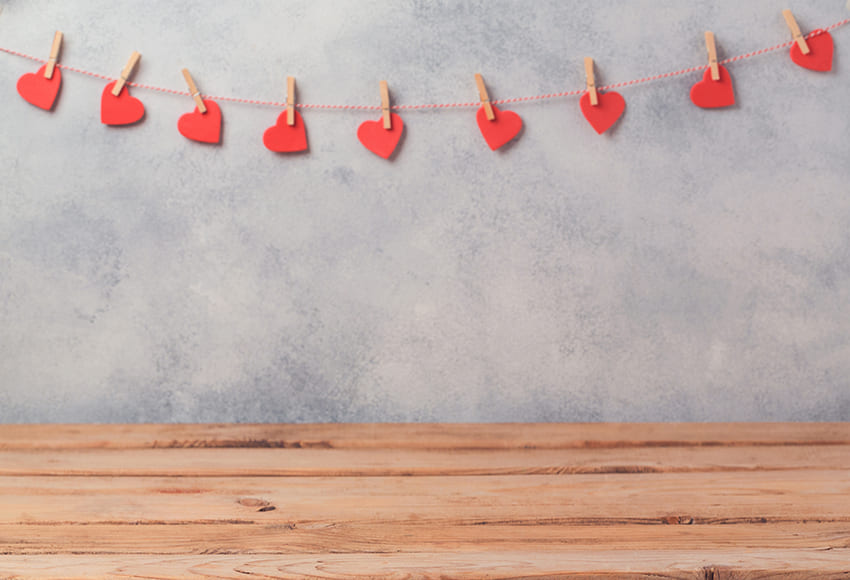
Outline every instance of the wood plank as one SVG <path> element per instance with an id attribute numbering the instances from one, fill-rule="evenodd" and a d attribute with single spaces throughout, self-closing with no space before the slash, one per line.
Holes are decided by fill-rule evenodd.
<path id="1" fill-rule="evenodd" d="M 602 524 L 715 524 L 758 523 L 850 522 L 850 475 L 837 471 L 715 473 L 549 476 L 330 478 L 208 478 L 0 477 L 0 523 L 48 524 L 211 522 L 234 521 L 273 524 L 300 524 L 305 522 L 329 526 L 337 522 L 429 522 L 463 525 L 507 524 L 517 526 L 551 524 L 570 526 Z"/>
<path id="2" fill-rule="evenodd" d="M 71 525 L 48 522 L 44 525 L 22 524 L 0 524 L 0 554 L 295 554 L 328 551 L 343 553 L 383 553 L 473 550 L 486 546 L 488 550 L 592 550 L 596 549 L 641 550 L 663 547 L 668 550 L 756 549 L 771 548 L 795 549 L 812 548 L 827 550 L 850 548 L 850 527 L 849 522 L 770 524 L 643 525 L 639 524 L 573 526 L 569 522 L 529 521 L 518 525 L 496 522 L 457 523 L 448 518 L 443 520 L 401 521 L 330 521 L 266 524 L 235 520 L 195 522 L 100 524 Z"/>
<path id="3" fill-rule="evenodd" d="M 106 578 L 205 579 L 243 580 L 249 578 L 294 580 L 307 578 L 340 580 L 355 577 L 359 580 L 399 580 L 403 578 L 422 580 L 470 579 L 511 580 L 522 578 L 549 580 L 566 578 L 644 580 L 749 580 L 765 578 L 791 580 L 816 578 L 834 580 L 847 578 L 850 573 L 850 550 L 787 549 L 750 551 L 743 549 L 672 551 L 651 549 L 631 552 L 607 550 L 555 552 L 539 551 L 474 551 L 458 553 L 439 552 L 410 554 L 344 554 L 324 553 L 277 556 L 206 555 L 173 557 L 124 555 L 116 556 L 72 555 L 0 556 L 0 576 L 32 579 L 61 578 L 68 580 L 97 577 Z"/>
<path id="4" fill-rule="evenodd" d="M 836 444 L 788 447 L 651 447 L 548 450 L 544 449 L 485 451 L 478 450 L 342 449 L 232 449 L 82 449 L 76 450 L 0 451 L 0 475 L 155 476 L 300 476 L 389 476 L 574 474 L 591 473 L 665 473 L 688 472 L 831 469 L 850 469 L 850 449 Z"/>
<path id="5" fill-rule="evenodd" d="M 850 578 L 850 424 L 442 425 L 0 425 L 0 577 L 313 578 L 557 578 L 577 575 L 587 578 Z"/>
<path id="6" fill-rule="evenodd" d="M 850 445 L 850 423 L 572 423 L 428 424 L 383 424 L 110 424 L 16 424 L 0 425 L 0 449 L 41 449 L 191 447 L 222 447 L 370 449 L 560 449 L 622 447 L 733 446 Z"/>

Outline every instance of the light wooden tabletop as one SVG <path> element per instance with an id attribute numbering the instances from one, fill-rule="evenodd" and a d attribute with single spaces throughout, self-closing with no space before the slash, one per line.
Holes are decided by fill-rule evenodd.
<path id="1" fill-rule="evenodd" d="M 747 424 L 602 424 L 0 425 L 0 578 L 393 578 L 615 578 L 850 578 L 850 424 Z"/>

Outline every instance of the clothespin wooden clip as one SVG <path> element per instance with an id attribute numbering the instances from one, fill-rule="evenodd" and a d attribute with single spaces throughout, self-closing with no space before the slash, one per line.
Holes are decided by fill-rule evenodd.
<path id="1" fill-rule="evenodd" d="M 190 93 L 195 102 L 200 113 L 204 114 L 207 110 L 200 95 L 200 93 L 193 80 L 188 70 L 184 68 L 182 72 L 185 79 L 189 88 Z"/>
<path id="2" fill-rule="evenodd" d="M 141 57 L 139 53 L 134 51 L 121 73 L 120 77 L 116 82 L 111 92 L 115 97 L 119 96 L 125 84 L 129 78 Z"/>
<path id="3" fill-rule="evenodd" d="M 587 91 L 589 93 L 590 101 L 591 106 L 598 106 L 598 96 L 596 88 L 593 59 L 589 57 L 585 57 L 584 62 L 585 67 Z"/>
<path id="4" fill-rule="evenodd" d="M 63 33 L 60 31 L 56 31 L 54 37 L 48 62 L 47 62 L 44 75 L 48 79 L 52 79 L 54 71 L 58 58 L 63 38 Z"/>
<path id="5" fill-rule="evenodd" d="M 287 83 L 287 124 L 289 126 L 295 126 L 295 79 L 291 76 L 287 76 Z"/>
<path id="6" fill-rule="evenodd" d="M 489 121 L 495 120 L 495 114 L 485 85 L 482 76 L 476 72 L 475 78 L 481 102 L 485 108 L 486 116 Z"/>
<path id="7" fill-rule="evenodd" d="M 811 53 L 809 47 L 804 37 L 796 20 L 791 11 L 786 9 L 782 13 L 795 41 L 796 41 L 803 55 Z"/>
<path id="8" fill-rule="evenodd" d="M 713 81 L 720 81 L 720 74 L 715 39 L 713 32 L 705 31 L 705 37 L 706 45 L 709 57 L 709 62 L 711 70 L 711 77 Z"/>
<path id="9" fill-rule="evenodd" d="M 390 103 L 387 80 L 380 81 L 381 103 L 383 123 L 383 128 L 387 130 L 392 129 Z"/>

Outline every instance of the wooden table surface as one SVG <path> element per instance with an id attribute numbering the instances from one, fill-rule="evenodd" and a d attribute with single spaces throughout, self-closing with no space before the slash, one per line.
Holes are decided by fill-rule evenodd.
<path id="1" fill-rule="evenodd" d="M 850 424 L 747 424 L 592 424 L 0 425 L 0 578 L 382 578 L 690 578 L 850 578 Z"/>

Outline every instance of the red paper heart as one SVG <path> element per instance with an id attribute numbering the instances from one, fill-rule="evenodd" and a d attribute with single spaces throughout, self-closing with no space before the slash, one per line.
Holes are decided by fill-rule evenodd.
<path id="1" fill-rule="evenodd" d="M 821 33 L 807 39 L 806 41 L 810 51 L 808 55 L 803 54 L 798 44 L 795 42 L 790 51 L 790 55 L 793 62 L 798 65 L 805 68 L 816 71 L 831 71 L 834 49 L 833 37 L 828 33 L 817 30 L 812 33 Z"/>
<path id="2" fill-rule="evenodd" d="M 144 106 L 140 100 L 129 95 L 129 87 L 125 86 L 116 98 L 112 93 L 115 82 L 110 82 L 105 88 L 102 94 L 101 105 L 101 120 L 103 124 L 110 125 L 126 125 L 135 123 L 142 119 L 145 113 Z"/>
<path id="3" fill-rule="evenodd" d="M 390 157 L 398 144 L 403 132 L 403 122 L 400 116 L 391 112 L 391 129 L 384 129 L 382 120 L 378 121 L 366 121 L 359 126 L 357 133 L 358 138 L 367 149 L 379 156 L 386 159 Z"/>
<path id="4" fill-rule="evenodd" d="M 591 124 L 598 134 L 602 134 L 607 130 L 620 118 L 624 111 L 625 107 L 625 100 L 618 92 L 609 92 L 605 93 L 597 92 L 598 101 L 598 105 L 594 106 L 590 103 L 590 93 L 585 93 L 580 100 L 580 106 L 583 114 L 589 123 Z"/>
<path id="5" fill-rule="evenodd" d="M 690 93 L 690 97 L 693 103 L 698 106 L 704 108 L 719 108 L 734 105 L 735 101 L 731 76 L 725 67 L 719 66 L 720 79 L 716 81 L 712 80 L 710 68 L 705 70 L 703 80 L 695 84 L 692 88 Z"/>
<path id="6" fill-rule="evenodd" d="M 221 112 L 218 106 L 214 101 L 203 99 L 203 102 L 207 110 L 206 113 L 200 113 L 197 106 L 193 112 L 182 115 L 178 122 L 178 130 L 185 137 L 189 139 L 205 143 L 210 143 L 215 144 L 219 142 L 221 130 Z"/>
<path id="7" fill-rule="evenodd" d="M 496 118 L 491 121 L 487 119 L 485 108 L 482 106 L 477 113 L 477 122 L 480 130 L 491 150 L 496 150 L 509 142 L 519 133 L 522 128 L 522 121 L 518 114 L 511 111 L 501 111 L 495 106 L 491 105 Z"/>
<path id="8" fill-rule="evenodd" d="M 307 150 L 307 144 L 306 131 L 300 113 L 296 110 L 294 113 L 294 125 L 290 127 L 287 123 L 287 110 L 280 114 L 275 125 L 266 130 L 263 137 L 263 143 L 270 150 L 276 152 L 297 152 Z"/>
<path id="9" fill-rule="evenodd" d="M 46 64 L 39 69 L 37 73 L 27 73 L 20 77 L 17 84 L 17 89 L 20 95 L 28 102 L 36 106 L 45 110 L 51 110 L 58 94 L 61 84 L 61 73 L 59 68 L 54 68 L 52 79 L 47 79 L 44 75 Z"/>

